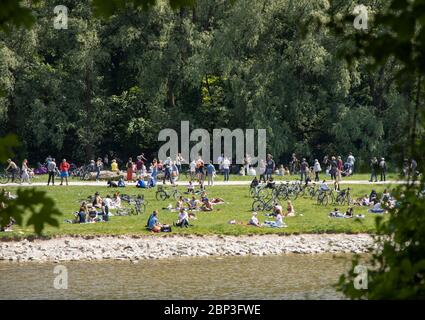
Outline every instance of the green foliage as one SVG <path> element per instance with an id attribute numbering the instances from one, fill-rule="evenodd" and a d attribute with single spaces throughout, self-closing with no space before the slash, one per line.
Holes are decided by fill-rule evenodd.
<path id="1" fill-rule="evenodd" d="M 359 264 L 358 258 L 353 260 L 352 267 L 347 274 L 340 276 L 339 289 L 352 299 L 425 299 L 425 214 L 425 179 L 423 175 L 419 184 L 411 184 L 399 187 L 396 196 L 399 201 L 399 207 L 390 211 L 390 216 L 388 220 L 376 219 L 378 249 L 366 263 L 362 262 L 370 267 L 368 273 L 368 290 L 356 290 L 353 284 L 356 277 L 354 270 L 355 266 Z M 419 160 L 419 171 L 423 172 L 423 168 L 425 145 L 423 135 L 425 124 L 423 98 L 423 80 L 425 73 L 424 57 L 425 47 L 424 11 L 425 7 L 425 0 L 408 1 L 404 0 L 393 0 L 385 5 L 380 12 L 375 14 L 374 24 L 379 26 L 379 33 L 376 28 L 371 32 L 352 35 L 346 35 L 348 40 L 353 41 L 352 51 L 347 51 L 346 56 L 351 60 L 360 54 L 371 57 L 370 63 L 374 68 L 382 71 L 385 65 L 392 61 L 397 61 L 398 66 L 394 76 L 399 79 L 399 85 L 403 91 L 406 86 L 406 81 L 410 81 L 409 86 L 414 88 L 411 92 L 413 98 L 408 109 L 409 116 L 405 120 L 406 125 L 410 126 L 409 154 Z M 340 33 L 344 33 L 343 28 L 344 22 L 348 23 L 352 17 L 344 19 L 333 19 L 330 26 Z M 394 101 L 395 105 L 401 101 Z"/>
<path id="2" fill-rule="evenodd" d="M 0 194 L 0 203 L 2 204 L 0 208 L 0 226 L 5 227 L 12 217 L 19 226 L 33 226 L 35 234 L 41 235 L 46 224 L 57 227 L 59 226 L 59 221 L 53 217 L 62 215 L 59 210 L 55 207 L 55 202 L 48 196 L 46 191 L 40 191 L 33 188 L 29 189 L 17 189 L 17 199 L 7 199 L 4 194 Z M 31 213 L 31 216 L 25 221 L 23 215 L 27 213 Z"/>

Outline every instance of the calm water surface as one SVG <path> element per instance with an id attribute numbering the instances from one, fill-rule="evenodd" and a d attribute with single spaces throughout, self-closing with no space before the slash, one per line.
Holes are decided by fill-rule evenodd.
<path id="1" fill-rule="evenodd" d="M 338 280 L 340 274 L 348 269 L 351 256 L 326 254 L 310 255 L 287 254 L 287 255 L 260 257 L 251 256 L 243 257 L 207 257 L 141 261 L 136 264 L 126 261 L 76 262 L 59 263 L 68 269 L 68 290 L 58 290 L 54 288 L 54 280 L 57 275 L 52 270 L 59 264 L 51 263 L 0 263 L 0 299 L 340 299 L 344 297 L 332 287 Z"/>

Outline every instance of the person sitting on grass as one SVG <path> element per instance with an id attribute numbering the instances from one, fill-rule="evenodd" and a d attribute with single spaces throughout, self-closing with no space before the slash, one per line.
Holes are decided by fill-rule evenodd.
<path id="1" fill-rule="evenodd" d="M 267 182 L 266 187 L 267 188 L 274 189 L 275 187 L 275 183 L 272 177 L 270 177 Z"/>
<path id="2" fill-rule="evenodd" d="M 378 197 L 377 192 L 373 189 L 370 194 L 369 197 L 369 204 L 373 204 L 373 205 L 377 203 L 378 201 Z"/>
<path id="3" fill-rule="evenodd" d="M 121 199 L 120 194 L 119 192 L 115 192 L 113 197 L 112 200 L 110 207 L 110 209 L 114 209 L 121 208 Z"/>
<path id="4" fill-rule="evenodd" d="M 99 192 L 96 192 L 95 195 L 92 205 L 93 205 L 93 207 L 97 208 L 101 208 L 102 206 L 103 199 L 100 196 Z"/>
<path id="5" fill-rule="evenodd" d="M 366 193 L 364 196 L 359 198 L 354 201 L 354 205 L 363 206 L 369 206 L 370 202 L 369 201 L 369 197 Z"/>
<path id="6" fill-rule="evenodd" d="M 82 202 L 78 213 L 77 214 L 77 223 L 86 223 L 86 219 L 88 212 L 88 210 L 86 202 Z"/>
<path id="7" fill-rule="evenodd" d="M 283 217 L 280 213 L 275 216 L 275 220 L 273 221 L 265 221 L 264 224 L 266 226 L 274 228 L 280 228 L 287 227 L 287 226 L 283 221 Z"/>
<path id="8" fill-rule="evenodd" d="M 148 219 L 147 225 L 147 229 L 153 232 L 170 232 L 171 230 L 170 226 L 169 225 L 161 224 L 158 219 L 158 211 L 156 210 L 155 209 Z"/>
<path id="9" fill-rule="evenodd" d="M 142 179 L 141 177 L 137 179 L 136 186 L 138 188 L 146 188 L 146 184 L 143 178 Z"/>
<path id="10" fill-rule="evenodd" d="M 319 189 L 319 191 L 322 192 L 326 192 L 330 190 L 329 186 L 327 185 L 326 180 L 323 180 L 321 184 L 320 182 Z"/>
<path id="11" fill-rule="evenodd" d="M 351 207 L 349 207 L 346 212 L 345 214 L 345 218 L 353 218 L 354 214 L 354 209 Z"/>
<path id="12" fill-rule="evenodd" d="M 257 212 L 253 212 L 252 215 L 251 219 L 249 220 L 248 225 L 257 226 L 255 227 L 260 227 L 261 225 L 257 217 Z"/>
<path id="13" fill-rule="evenodd" d="M 188 204 L 189 206 L 189 210 L 197 210 L 198 208 L 198 206 L 200 202 L 201 201 L 197 200 L 195 196 L 192 196 L 192 197 Z"/>
<path id="14" fill-rule="evenodd" d="M 268 214 L 264 214 L 267 216 L 271 216 L 276 217 L 278 214 L 283 215 L 283 209 L 281 205 L 279 205 L 276 201 L 273 206 L 272 213 Z"/>
<path id="15" fill-rule="evenodd" d="M 181 195 L 177 201 L 175 208 L 175 210 L 179 211 L 185 208 L 184 207 L 185 202 L 183 197 Z"/>
<path id="16" fill-rule="evenodd" d="M 115 188 L 119 186 L 118 185 L 116 182 L 112 181 L 112 179 L 109 179 L 107 182 L 107 186 L 111 188 Z"/>
<path id="17" fill-rule="evenodd" d="M 256 176 L 255 176 L 253 180 L 251 182 L 250 186 L 251 190 L 252 188 L 256 188 L 259 184 L 259 182 Z"/>
<path id="18" fill-rule="evenodd" d="M 373 213 L 377 213 L 379 214 L 387 212 L 385 211 L 387 210 L 383 209 L 380 202 L 376 202 L 372 208 L 368 210 L 368 212 Z"/>
<path id="19" fill-rule="evenodd" d="M 189 181 L 189 183 L 187 187 L 187 193 L 192 194 L 194 193 L 194 187 L 192 181 L 193 180 Z"/>
<path id="20" fill-rule="evenodd" d="M 285 216 L 286 217 L 291 217 L 295 216 L 295 210 L 293 205 L 291 201 L 288 200 L 287 203 L 287 212 Z"/>
<path id="21" fill-rule="evenodd" d="M 125 182 L 123 178 L 124 177 L 120 177 L 120 178 L 117 184 L 118 187 L 125 187 L 126 185 L 125 186 Z"/>
<path id="22" fill-rule="evenodd" d="M 98 213 L 95 207 L 93 206 L 88 206 L 88 215 L 87 222 L 93 223 L 97 221 L 98 215 Z"/>
<path id="23" fill-rule="evenodd" d="M 202 204 L 200 208 L 200 210 L 205 211 L 212 211 L 213 209 L 211 202 L 209 201 L 207 197 L 204 197 L 202 200 Z"/>
<path id="24" fill-rule="evenodd" d="M 392 197 L 391 198 L 391 194 L 390 194 L 387 189 L 384 189 L 381 199 L 382 202 L 386 203 L 390 201 Z"/>
<path id="25" fill-rule="evenodd" d="M 179 212 L 178 219 L 178 221 L 174 224 L 177 226 L 182 227 L 186 227 L 186 229 L 189 225 L 189 217 L 187 213 L 184 209 L 185 208 L 181 208 Z"/>

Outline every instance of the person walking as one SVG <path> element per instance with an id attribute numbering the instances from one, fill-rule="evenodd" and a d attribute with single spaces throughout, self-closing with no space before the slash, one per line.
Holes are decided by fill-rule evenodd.
<path id="1" fill-rule="evenodd" d="M 214 178 L 216 171 L 214 165 L 210 162 L 209 162 L 206 167 L 207 174 L 208 178 L 208 186 L 213 186 L 214 184 Z"/>
<path id="2" fill-rule="evenodd" d="M 28 166 L 28 160 L 26 159 L 24 159 L 22 164 L 21 171 L 22 171 L 21 176 L 22 182 L 27 182 L 27 183 L 31 184 L 29 173 L 30 170 Z"/>
<path id="3" fill-rule="evenodd" d="M 64 178 L 66 182 L 67 187 L 68 185 L 68 180 L 70 164 L 65 160 L 67 159 L 63 159 L 59 167 L 61 180 L 60 186 L 61 185 L 62 187 L 63 183 Z"/>
<path id="4" fill-rule="evenodd" d="M 308 173 L 308 169 L 309 165 L 306 160 L 307 159 L 303 158 L 301 163 L 300 166 L 300 178 L 301 182 L 305 182 L 307 178 Z"/>
<path id="5" fill-rule="evenodd" d="M 385 158 L 381 158 L 381 160 L 379 164 L 380 172 L 380 181 L 386 181 L 386 175 L 387 167 L 386 163 Z"/>
<path id="6" fill-rule="evenodd" d="M 96 181 L 99 181 L 101 171 L 103 167 L 103 164 L 101 158 L 98 158 L 96 164 Z"/>
<path id="7" fill-rule="evenodd" d="M 229 181 L 230 164 L 231 164 L 230 160 L 226 157 L 225 156 L 222 165 L 223 170 L 224 174 L 224 181 Z"/>
<path id="8" fill-rule="evenodd" d="M 375 180 L 374 182 L 377 182 L 377 173 L 379 166 L 379 165 L 378 161 L 376 157 L 373 157 L 371 160 L 370 164 L 371 172 L 371 176 L 369 182 L 373 182 L 373 180 Z"/>
<path id="9" fill-rule="evenodd" d="M 355 173 L 354 172 L 354 165 L 356 160 L 352 153 L 353 152 L 350 152 L 348 157 L 347 160 L 347 164 L 348 162 L 351 168 L 351 174 Z"/>
<path id="10" fill-rule="evenodd" d="M 266 180 L 268 180 L 272 178 L 273 171 L 275 170 L 275 162 L 271 154 L 269 154 L 267 155 L 266 168 Z"/>
<path id="11" fill-rule="evenodd" d="M 57 166 L 54 158 L 52 158 L 48 163 L 47 167 L 48 171 L 48 181 L 47 185 L 49 186 L 49 185 L 51 181 L 53 186 L 54 186 L 55 174 L 56 174 Z"/>
<path id="12" fill-rule="evenodd" d="M 319 180 L 320 182 L 319 174 L 322 170 L 319 162 L 318 159 L 315 159 L 313 169 L 313 171 L 315 175 L 314 181 L 318 182 Z"/>
<path id="13" fill-rule="evenodd" d="M 264 159 L 260 159 L 259 168 L 259 176 L 260 174 L 259 182 L 260 182 L 264 181 L 262 182 L 266 183 L 265 175 L 266 173 L 266 163 Z"/>
<path id="14" fill-rule="evenodd" d="M 127 181 L 133 181 L 133 162 L 131 157 L 130 157 L 126 165 L 127 171 Z"/>
<path id="15" fill-rule="evenodd" d="M 412 178 L 416 178 L 417 172 L 417 167 L 418 165 L 416 161 L 417 160 L 411 159 L 410 169 L 410 173 L 412 177 Z"/>
<path id="16" fill-rule="evenodd" d="M 333 155 L 331 158 L 330 165 L 330 172 L 329 170 L 331 177 L 332 180 L 336 180 L 337 168 L 338 167 L 336 159 Z"/>

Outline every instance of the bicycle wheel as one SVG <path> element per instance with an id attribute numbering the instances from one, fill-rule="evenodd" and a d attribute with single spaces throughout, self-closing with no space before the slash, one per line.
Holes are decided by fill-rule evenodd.
<path id="1" fill-rule="evenodd" d="M 181 194 L 178 190 L 174 190 L 173 193 L 173 195 L 174 199 L 178 200 L 181 195 Z"/>
<path id="2" fill-rule="evenodd" d="M 0 173 L 0 184 L 5 184 L 9 182 L 9 177 L 8 175 L 4 173 Z"/>
<path id="3" fill-rule="evenodd" d="M 264 209 L 264 205 L 263 201 L 259 200 L 257 200 L 253 202 L 252 207 L 252 211 L 263 211 Z"/>
<path id="4" fill-rule="evenodd" d="M 156 198 L 159 202 L 159 200 L 163 201 L 167 199 L 168 197 L 167 198 L 167 193 L 164 191 L 157 191 L 156 194 Z"/>

